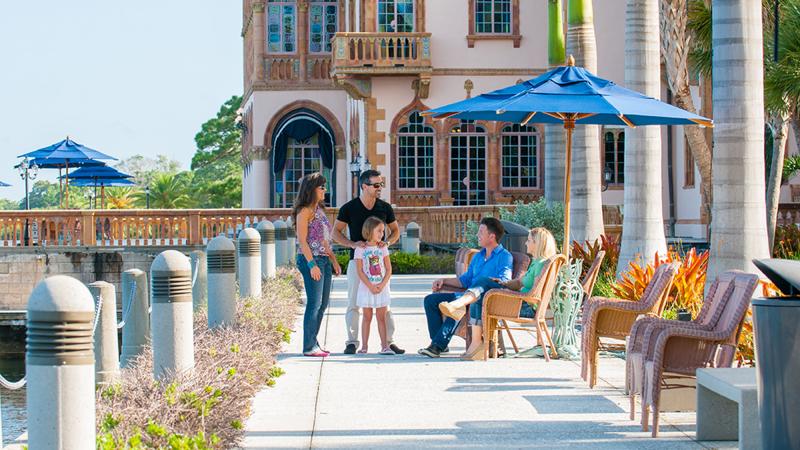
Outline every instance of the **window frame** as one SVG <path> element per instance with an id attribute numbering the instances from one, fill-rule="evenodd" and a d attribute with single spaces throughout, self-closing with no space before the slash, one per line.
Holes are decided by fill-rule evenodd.
<path id="1" fill-rule="evenodd" d="M 397 190 L 401 192 L 415 192 L 434 191 L 437 189 L 436 176 L 437 171 L 436 150 L 436 133 L 434 128 L 431 124 L 425 123 L 425 119 L 420 115 L 420 111 L 416 110 L 410 112 L 405 116 L 406 120 L 398 127 L 396 135 L 396 153 L 397 157 L 396 172 L 395 176 L 397 181 L 396 186 Z M 402 178 L 400 174 L 402 166 L 401 146 L 403 138 L 414 138 L 414 144 L 413 148 L 415 152 L 413 167 L 415 171 L 414 181 L 415 187 L 402 187 L 401 182 Z M 419 173 L 420 168 L 417 163 L 419 156 L 419 138 L 431 138 L 430 154 L 431 168 L 432 173 L 431 177 L 421 177 L 425 179 L 431 178 L 431 187 L 419 187 L 419 182 L 420 178 Z M 404 128 L 408 128 L 412 126 L 419 126 L 428 131 L 404 131 Z M 412 117 L 416 114 L 420 121 L 412 123 Z"/>
<path id="2" fill-rule="evenodd" d="M 695 163 L 693 155 L 688 141 L 688 137 L 684 137 L 684 178 L 683 189 L 691 189 L 695 188 Z"/>
<path id="3" fill-rule="evenodd" d="M 340 17 L 339 4 L 338 0 L 310 0 L 308 4 L 308 46 L 307 50 L 309 55 L 328 55 L 332 53 L 332 39 L 339 30 L 340 22 Z M 322 37 L 322 51 L 313 51 L 311 47 L 313 40 L 312 36 L 313 36 L 311 16 L 314 6 L 318 6 L 322 8 L 322 26 L 323 28 L 321 33 Z M 330 36 L 330 38 L 326 43 L 325 38 L 326 31 L 325 29 L 327 24 L 326 19 L 327 16 L 326 9 L 331 6 L 335 7 L 334 22 L 335 31 Z"/>
<path id="4" fill-rule="evenodd" d="M 309 173 L 322 172 L 326 177 L 327 181 L 327 187 L 330 188 L 331 174 L 332 169 L 324 167 L 321 152 L 319 145 L 319 134 L 316 134 L 305 141 L 301 142 L 291 139 L 287 142 L 286 152 L 287 156 L 286 164 L 281 172 L 272 176 L 272 188 L 273 196 L 272 203 L 274 208 L 289 208 L 294 202 L 299 191 L 299 184 L 298 180 Z M 299 160 L 301 164 L 300 170 L 301 176 L 296 180 L 287 180 L 286 174 L 290 160 L 295 161 Z M 316 158 L 308 157 L 304 154 L 299 158 L 294 157 L 290 158 L 290 155 L 298 150 L 303 151 L 311 151 L 313 156 L 315 151 L 319 167 L 315 168 L 313 164 L 307 172 L 306 165 L 309 161 L 313 162 Z M 296 190 L 292 192 L 294 197 L 290 200 L 286 199 L 288 182 L 293 183 L 297 183 Z M 276 190 L 278 181 L 284 184 L 281 194 Z"/>
<path id="5" fill-rule="evenodd" d="M 266 53 L 269 55 L 293 55 L 299 53 L 298 44 L 299 40 L 298 33 L 298 6 L 296 1 L 292 0 L 268 0 L 266 4 L 266 12 L 265 16 L 266 20 L 265 29 Z M 280 10 L 280 17 L 279 24 L 280 30 L 279 34 L 281 51 L 272 51 L 270 48 L 270 21 L 271 15 L 270 6 L 277 6 Z M 293 51 L 285 51 L 287 41 L 284 40 L 283 26 L 285 14 L 285 7 L 291 7 L 293 11 L 292 15 L 293 19 L 293 30 L 292 34 L 294 39 L 293 44 Z"/>
<path id="6" fill-rule="evenodd" d="M 417 32 L 417 17 L 418 9 L 416 0 L 377 0 L 375 4 L 375 30 L 379 33 L 412 33 Z M 394 31 L 381 30 L 381 13 L 380 11 L 381 3 L 392 3 L 394 6 L 394 18 L 397 19 L 398 12 L 397 11 L 397 7 L 398 2 L 410 4 L 412 9 L 412 17 L 411 24 L 412 26 L 410 31 L 397 31 L 396 26 Z"/>
<path id="7" fill-rule="evenodd" d="M 481 40 L 512 40 L 514 49 L 520 47 L 522 37 L 520 31 L 520 0 L 510 0 L 510 5 L 511 9 L 510 14 L 510 33 L 477 33 L 476 28 L 477 0 L 469 0 L 470 4 L 468 10 L 469 21 L 468 28 L 468 33 L 466 37 L 468 48 L 474 48 L 475 42 Z"/>
<path id="8" fill-rule="evenodd" d="M 471 29 L 471 34 L 478 35 L 497 35 L 504 36 L 512 34 L 513 24 L 512 0 L 471 0 L 471 5 L 475 17 Z M 508 4 L 508 20 L 507 24 L 508 28 L 508 32 L 503 32 L 493 31 L 498 24 L 495 20 L 495 9 L 497 4 L 502 2 Z M 484 31 L 480 31 L 476 28 L 482 23 L 478 21 L 478 5 L 480 2 L 489 3 L 491 10 L 488 14 L 491 20 L 488 24 L 491 25 L 492 31 L 488 32 Z"/>
<path id="9" fill-rule="evenodd" d="M 522 127 L 517 124 L 505 124 L 499 134 L 500 171 L 499 175 L 500 179 L 500 190 L 505 191 L 527 191 L 533 189 L 542 189 L 542 167 L 540 158 L 541 154 L 541 140 L 542 136 L 539 128 L 532 125 L 528 125 L 523 128 L 534 130 L 532 131 L 513 131 L 514 126 Z M 514 187 L 505 185 L 506 176 L 504 175 L 505 163 L 505 138 L 515 136 L 519 138 L 526 136 L 533 138 L 533 155 L 531 159 L 533 166 L 534 175 L 528 177 L 532 177 L 535 182 L 533 186 L 520 186 Z M 521 156 L 519 151 L 522 147 L 521 140 L 516 144 L 517 154 L 517 165 L 512 167 L 522 167 L 519 163 Z M 525 177 L 519 174 L 514 177 L 509 177 L 509 179 L 516 179 L 518 182 Z M 508 128 L 512 131 L 506 131 Z"/>
<path id="10" fill-rule="evenodd" d="M 617 189 L 622 189 L 624 185 L 624 170 L 625 160 L 624 156 L 625 140 L 625 128 L 612 128 L 604 127 L 601 136 L 602 161 L 601 174 L 601 183 L 605 183 L 604 175 L 605 170 L 609 163 L 606 157 L 606 138 L 607 134 L 612 134 L 614 148 L 613 152 L 614 156 L 614 161 L 610 163 L 612 170 L 612 180 L 608 184 L 608 188 L 612 190 Z M 622 181 L 618 181 L 621 174 L 622 176 Z M 623 145 L 620 151 L 620 142 Z M 620 154 L 622 157 L 620 163 Z"/>
<path id="11" fill-rule="evenodd" d="M 489 169 L 488 165 L 489 143 L 490 136 L 486 127 L 471 120 L 462 120 L 448 129 L 448 154 L 450 158 L 450 164 L 447 177 L 448 181 L 448 188 L 450 195 L 453 199 L 453 206 L 480 206 L 488 204 L 489 198 L 488 187 Z M 483 194 L 483 202 L 474 204 L 470 203 L 470 197 L 467 196 L 467 204 L 460 204 L 454 193 L 467 190 L 460 188 L 456 191 L 453 190 L 453 182 L 455 181 L 459 187 L 463 185 L 463 180 L 453 180 L 453 163 L 455 160 L 453 157 L 453 139 L 462 136 L 466 138 L 467 159 L 467 175 L 469 176 L 471 169 L 470 164 L 474 158 L 470 158 L 470 151 L 473 147 L 470 142 L 470 138 L 475 138 L 478 142 L 482 137 L 483 143 L 483 187 L 481 190 Z M 471 126 L 471 129 L 466 131 L 453 131 L 466 125 Z M 470 189 L 469 192 L 475 192 L 475 189 Z M 481 160 L 481 158 L 475 158 L 475 160 Z"/>

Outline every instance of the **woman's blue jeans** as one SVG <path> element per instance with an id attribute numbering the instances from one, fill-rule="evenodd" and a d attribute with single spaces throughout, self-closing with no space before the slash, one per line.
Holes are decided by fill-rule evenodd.
<path id="1" fill-rule="evenodd" d="M 478 299 L 477 301 L 469 306 L 470 324 L 479 325 L 482 323 L 482 303 L 484 295 L 487 291 L 497 288 L 503 288 L 503 286 L 496 282 L 488 278 L 478 278 L 468 290 L 474 294 Z M 535 311 L 529 303 L 523 301 L 520 312 L 520 317 L 525 317 L 532 318 Z"/>
<path id="2" fill-rule="evenodd" d="M 318 335 L 325 312 L 329 304 L 332 280 L 332 267 L 328 257 L 315 255 L 314 259 L 321 272 L 321 278 L 317 281 L 312 279 L 306 259 L 302 254 L 297 254 L 296 265 L 302 275 L 307 298 L 303 323 L 303 353 L 311 352 L 319 348 Z"/>

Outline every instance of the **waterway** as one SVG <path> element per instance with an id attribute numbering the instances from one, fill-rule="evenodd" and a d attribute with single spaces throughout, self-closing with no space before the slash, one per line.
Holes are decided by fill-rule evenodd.
<path id="1" fill-rule="evenodd" d="M 26 409 L 26 387 L 13 391 L 0 387 L 0 402 L 2 417 L 2 433 L 3 441 L 1 447 L 10 444 L 25 431 L 27 422 Z M 17 358 L 15 359 L 0 359 L 0 374 L 8 380 L 13 382 L 19 380 L 24 376 L 25 370 L 24 359 Z"/>

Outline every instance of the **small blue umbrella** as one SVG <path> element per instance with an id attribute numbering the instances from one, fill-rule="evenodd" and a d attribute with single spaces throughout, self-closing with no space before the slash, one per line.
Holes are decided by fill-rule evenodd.
<path id="1" fill-rule="evenodd" d="M 94 165 L 100 165 L 104 164 L 100 160 L 116 160 L 116 158 L 108 155 L 75 142 L 67 136 L 64 140 L 49 146 L 20 155 L 18 157 L 31 159 L 30 164 L 34 163 L 41 168 L 52 168 L 65 169 L 68 176 L 69 174 L 69 168 L 74 167 Z M 67 177 L 66 186 L 66 190 L 67 208 L 68 206 L 68 199 L 69 177 Z"/>
<path id="2" fill-rule="evenodd" d="M 475 97 L 423 112 L 422 115 L 443 119 L 451 117 L 466 120 L 483 120 L 519 123 L 524 126 L 530 123 L 563 124 L 566 131 L 565 203 L 565 223 L 563 251 L 569 257 L 569 223 L 572 132 L 576 124 L 599 125 L 616 125 L 633 127 L 645 125 L 698 125 L 712 127 L 713 121 L 628 89 L 618 86 L 611 81 L 600 78 L 581 67 L 574 66 L 574 59 L 570 55 L 568 65 L 556 68 L 534 79 Z"/>
<path id="3" fill-rule="evenodd" d="M 134 177 L 119 171 L 112 167 L 104 165 L 100 166 L 85 166 L 78 169 L 68 176 L 71 185 L 88 187 L 101 188 L 101 205 L 104 205 L 105 192 L 103 188 L 114 186 L 130 186 L 136 184 L 129 179 Z M 66 178 L 66 175 L 60 178 Z"/>

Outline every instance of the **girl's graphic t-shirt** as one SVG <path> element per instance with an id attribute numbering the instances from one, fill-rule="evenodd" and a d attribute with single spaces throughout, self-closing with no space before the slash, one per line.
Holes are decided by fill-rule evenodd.
<path id="1" fill-rule="evenodd" d="M 386 273 L 386 269 L 384 265 L 384 258 L 390 254 L 387 247 L 368 246 L 363 248 L 356 248 L 354 254 L 354 259 L 362 261 L 362 269 L 367 278 L 371 283 L 376 284 L 382 282 Z M 383 292 L 376 294 L 371 293 L 367 287 L 360 280 L 360 283 L 357 295 L 357 305 L 360 307 L 377 307 L 388 306 L 390 299 L 389 285 L 384 288 Z"/>

